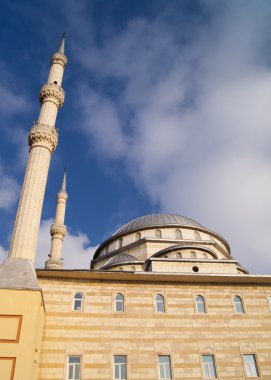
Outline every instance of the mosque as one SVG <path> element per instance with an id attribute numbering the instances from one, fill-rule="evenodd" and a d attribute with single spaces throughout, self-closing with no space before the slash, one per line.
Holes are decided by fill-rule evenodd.
<path id="1" fill-rule="evenodd" d="M 39 118 L 30 130 L 28 142 L 30 151 L 8 257 L 0 266 L 0 379 L 5 380 L 170 380 L 201 380 L 205 379 L 238 380 L 254 378 L 265 380 L 271 380 L 271 276 L 250 274 L 239 262 L 232 257 L 229 244 L 223 237 L 190 218 L 173 214 L 156 214 L 143 216 L 127 223 L 98 247 L 90 264 L 90 270 L 65 270 L 61 254 L 63 240 L 66 234 L 65 213 L 67 197 L 65 173 L 57 198 L 55 222 L 51 227 L 51 251 L 43 269 L 35 269 L 34 263 L 45 189 L 51 157 L 58 144 L 58 133 L 55 126 L 58 109 L 63 105 L 65 93 L 61 86 L 67 59 L 65 55 L 65 36 L 57 52 L 53 54 L 47 83 L 42 87 L 39 96 L 41 107 Z"/>

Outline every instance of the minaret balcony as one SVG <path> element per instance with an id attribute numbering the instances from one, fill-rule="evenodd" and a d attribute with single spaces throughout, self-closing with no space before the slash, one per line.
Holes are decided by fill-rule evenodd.
<path id="1" fill-rule="evenodd" d="M 41 104 L 45 101 L 51 101 L 56 104 L 59 109 L 62 105 L 63 105 L 65 97 L 65 92 L 62 87 L 61 87 L 56 84 L 52 83 L 48 83 L 44 85 L 43 85 L 40 92 L 39 97 Z"/>

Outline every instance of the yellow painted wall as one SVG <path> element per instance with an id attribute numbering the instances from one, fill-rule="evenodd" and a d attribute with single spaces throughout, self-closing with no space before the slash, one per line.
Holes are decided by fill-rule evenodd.
<path id="1" fill-rule="evenodd" d="M 44 309 L 42 301 L 41 291 L 0 289 L 0 380 L 33 380 L 37 379 L 38 362 L 39 358 L 41 339 L 44 317 Z M 14 375 L 12 378 L 12 368 L 14 365 Z"/>

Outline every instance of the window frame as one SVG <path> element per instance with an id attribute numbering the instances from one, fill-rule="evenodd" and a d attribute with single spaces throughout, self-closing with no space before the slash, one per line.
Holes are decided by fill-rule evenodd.
<path id="1" fill-rule="evenodd" d="M 166 312 L 165 300 L 165 296 L 163 294 L 159 293 L 157 295 L 156 293 L 154 298 L 155 304 L 155 312 L 159 314 L 162 314 Z M 163 306 L 163 310 L 159 311 L 157 305 L 158 303 L 162 303 Z M 158 295 L 159 296 L 163 298 L 162 299 L 161 301 L 157 300 Z"/>
<path id="2" fill-rule="evenodd" d="M 258 362 L 257 357 L 255 353 L 247 352 L 242 354 L 243 362 L 245 377 L 248 378 L 254 379 L 259 378 L 261 377 Z M 253 356 L 254 361 L 253 362 L 255 366 L 255 371 L 256 369 L 257 376 L 250 376 L 247 371 L 247 363 L 245 359 L 246 356 Z"/>
<path id="3" fill-rule="evenodd" d="M 119 292 L 114 294 L 114 311 L 117 313 L 124 313 L 125 311 L 125 297 L 123 293 Z M 122 302 L 122 310 L 117 310 L 117 303 L 120 303 L 118 302 Z M 117 300 L 117 296 L 119 296 L 119 294 L 122 298 L 122 300 Z"/>
<path id="4" fill-rule="evenodd" d="M 128 369 L 127 360 L 127 356 L 126 354 L 122 354 L 118 353 L 120 354 L 113 354 L 113 379 L 116 380 L 127 380 L 128 378 Z M 116 368 L 116 364 L 120 368 L 119 370 L 119 374 L 122 375 L 121 367 L 117 364 L 122 364 L 123 363 L 116 363 L 115 360 L 116 357 L 124 357 L 125 359 L 125 363 L 124 361 L 125 367 L 125 378 L 120 377 L 116 377 L 116 374 L 115 370 Z"/>
<path id="5" fill-rule="evenodd" d="M 77 291 L 73 293 L 72 302 L 72 311 L 76 312 L 80 312 L 84 311 L 84 293 L 81 291 Z M 80 309 L 76 309 L 75 306 L 76 301 L 79 301 L 79 299 L 76 299 L 76 295 L 79 294 L 82 296 L 82 297 L 80 301 L 81 301 L 81 307 Z"/>
<path id="6" fill-rule="evenodd" d="M 199 232 L 200 231 L 195 230 L 194 233 L 195 240 L 200 241 L 202 240 L 201 236 Z"/>
<path id="7" fill-rule="evenodd" d="M 201 356 L 202 369 L 203 373 L 203 378 L 206 379 L 216 379 L 219 377 L 218 374 L 218 370 L 214 353 L 202 353 Z M 209 363 L 205 363 L 204 361 L 204 357 L 208 357 L 212 357 L 212 361 L 213 367 L 214 376 L 208 376 L 205 371 L 206 367 L 205 364 L 208 364 L 208 370 L 209 374 L 211 372 L 210 369 Z"/>
<path id="8" fill-rule="evenodd" d="M 175 239 L 178 240 L 183 240 L 183 236 L 182 232 L 180 228 L 176 228 L 175 231 Z"/>
<path id="9" fill-rule="evenodd" d="M 207 314 L 207 306 L 205 296 L 201 294 L 197 294 L 195 297 L 195 309 L 197 314 L 199 315 L 203 315 Z M 197 301 L 198 297 L 202 297 L 201 298 L 203 301 L 204 311 L 199 311 L 198 304 L 199 302 Z"/>
<path id="10" fill-rule="evenodd" d="M 234 313 L 237 315 L 244 315 L 246 312 L 245 308 L 244 303 L 243 297 L 239 294 L 234 294 L 233 297 L 233 301 Z M 241 303 L 242 311 L 238 311 L 236 307 L 237 301 L 236 303 L 235 298 L 236 298 L 238 297 L 241 302 L 237 303 L 240 305 Z"/>
<path id="11" fill-rule="evenodd" d="M 156 239 L 161 239 L 162 237 L 162 230 L 160 229 L 155 229 L 154 235 Z"/>
<path id="12" fill-rule="evenodd" d="M 158 354 L 157 356 L 158 370 L 158 374 L 159 380 L 172 380 L 173 378 L 173 371 L 172 364 L 171 355 L 167 354 Z M 160 358 L 162 357 L 167 357 L 169 360 L 169 362 L 167 363 L 169 367 L 170 377 L 162 377 L 161 374 L 161 366 L 163 366 L 164 370 L 163 370 L 166 375 L 167 371 L 168 370 L 165 370 L 165 363 L 160 363 Z"/>
<path id="13" fill-rule="evenodd" d="M 81 380 L 82 378 L 82 355 L 78 355 L 70 354 L 72 355 L 67 355 L 67 368 L 66 379 L 69 380 Z M 75 373 L 75 366 L 77 364 L 79 364 L 79 378 L 76 378 L 74 377 Z M 71 358 L 74 357 L 79 358 L 79 363 L 74 363 L 70 363 L 70 358 Z M 73 369 L 74 368 L 73 372 L 73 376 L 71 379 L 69 376 L 70 368 L 70 366 L 71 364 Z M 76 364 L 74 365 L 72 364 Z"/>

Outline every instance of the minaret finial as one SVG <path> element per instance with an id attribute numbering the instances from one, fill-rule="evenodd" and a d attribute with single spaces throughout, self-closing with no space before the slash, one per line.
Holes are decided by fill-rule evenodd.
<path id="1" fill-rule="evenodd" d="M 65 43 L 66 33 L 64 32 L 62 36 L 58 51 L 58 53 L 60 53 L 64 55 L 65 53 Z"/>
<path id="2" fill-rule="evenodd" d="M 66 188 L 66 177 L 67 171 L 65 167 L 64 172 L 64 173 L 61 186 L 60 192 L 67 193 Z"/>

